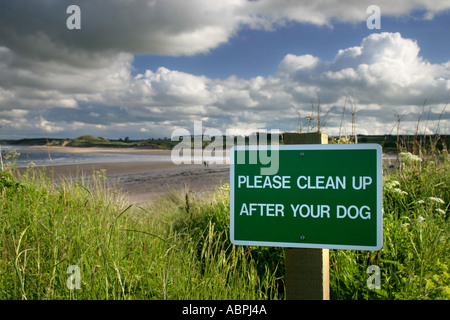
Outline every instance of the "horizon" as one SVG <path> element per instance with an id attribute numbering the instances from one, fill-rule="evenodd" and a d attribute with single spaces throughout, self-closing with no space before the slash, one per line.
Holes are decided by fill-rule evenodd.
<path id="1" fill-rule="evenodd" d="M 324 125 L 320 130 L 330 135 L 386 135 L 397 130 L 402 134 L 447 134 L 450 115 L 450 41 L 447 28 L 450 17 L 450 2 L 441 0 L 430 3 L 424 0 L 392 4 L 388 1 L 327 1 L 323 2 L 272 0 L 196 1 L 158 0 L 107 1 L 102 0 L 20 1 L 5 0 L 0 3 L 0 140 L 11 140 L 66 136 L 74 138 L 89 135 L 117 140 L 126 136 L 133 140 L 170 137 L 176 129 L 192 130 L 195 121 L 202 121 L 204 129 L 240 132 L 257 129 L 291 132 L 307 128 L 310 123 L 309 117 L 317 118 L 318 104 Z"/>
<path id="2" fill-rule="evenodd" d="M 27 138 L 5 139 L 0 139 L 0 142 L 9 141 L 36 140 L 75 140 L 83 137 L 88 136 L 95 138 L 105 139 L 109 141 L 117 141 L 130 142 L 152 140 L 167 140 L 176 142 L 180 140 L 171 140 L 171 137 L 152 137 L 133 139 L 129 137 L 125 137 L 113 138 L 98 136 L 93 136 L 88 134 L 76 137 L 37 137 Z M 413 136 L 421 137 L 426 137 L 433 136 L 437 135 L 441 137 L 450 137 L 450 134 L 442 134 L 428 133 L 430 134 L 416 133 L 417 134 L 411 133 L 405 134 L 399 133 L 398 136 L 401 137 L 415 137 Z M 225 137 L 229 136 L 234 137 L 249 137 L 256 134 L 251 132 L 251 134 L 241 135 L 240 134 L 220 135 L 217 136 L 205 134 L 199 135 L 190 135 L 191 138 L 198 137 Z M 397 137 L 397 133 L 377 134 L 359 134 L 359 133 L 355 135 L 358 137 Z M 328 135 L 329 138 L 344 137 L 341 135 Z M 279 135 L 286 133 L 299 133 L 295 131 L 287 131 L 285 132 L 280 132 Z M 316 132 L 302 132 L 305 133 L 318 133 Z M 271 135 L 269 132 L 267 135 Z M 347 137 L 351 137 L 349 134 Z"/>

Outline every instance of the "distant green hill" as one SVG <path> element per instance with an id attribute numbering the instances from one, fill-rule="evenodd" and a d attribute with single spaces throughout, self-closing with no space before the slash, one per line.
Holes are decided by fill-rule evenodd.
<path id="1" fill-rule="evenodd" d="M 111 140 L 101 137 L 96 137 L 89 135 L 85 135 L 74 139 L 57 139 L 37 138 L 13 140 L 6 140 L 1 143 L 13 145 L 44 145 L 57 146 L 80 147 L 101 147 L 124 148 L 162 149 L 169 150 L 179 142 L 168 139 L 131 140 L 127 139 Z"/>
<path id="2" fill-rule="evenodd" d="M 63 145 L 65 141 L 70 140 L 68 139 L 62 139 L 32 138 L 23 138 L 25 139 L 13 140 L 6 140 L 0 141 L 0 143 L 4 144 L 15 145 L 45 145 L 49 144 L 51 146 L 58 146 Z"/>
<path id="3" fill-rule="evenodd" d="M 172 142 L 172 141 L 168 139 L 148 140 L 130 140 L 126 138 L 125 140 L 120 139 L 118 140 L 111 140 L 101 137 L 95 137 L 90 135 L 86 135 L 73 139 L 67 140 L 64 144 L 65 146 L 76 147 L 103 147 L 126 148 L 132 148 L 159 149 L 170 149 L 177 143 L 176 141 Z"/>
<path id="4" fill-rule="evenodd" d="M 89 135 L 85 135 L 74 139 L 68 140 L 65 145 L 66 146 L 77 147 L 108 147 L 115 146 L 113 147 L 124 146 L 129 147 L 129 145 L 117 142 L 119 143 L 114 143 L 109 140 L 105 138 L 100 137 L 96 137 Z"/>
<path id="5" fill-rule="evenodd" d="M 59 146 L 82 147 L 99 147 L 155 149 L 170 150 L 181 141 L 172 141 L 168 138 L 161 139 L 131 140 L 128 137 L 124 139 L 112 140 L 101 137 L 95 137 L 91 135 L 84 135 L 74 139 L 56 139 L 38 138 L 0 141 L 0 143 L 15 145 L 42 145 Z M 358 135 L 357 139 L 358 143 L 376 143 L 382 146 L 384 152 L 395 152 L 401 149 L 414 151 L 427 149 L 430 150 L 442 150 L 450 145 L 450 135 L 429 135 L 425 136 L 421 135 Z M 329 143 L 336 143 L 337 137 L 329 136 Z M 205 139 L 202 144 L 204 148 L 211 143 L 208 139 Z M 248 136 L 245 139 L 245 144 L 251 143 Z M 223 139 L 224 146 L 227 141 Z M 351 140 L 354 141 L 353 136 Z"/>

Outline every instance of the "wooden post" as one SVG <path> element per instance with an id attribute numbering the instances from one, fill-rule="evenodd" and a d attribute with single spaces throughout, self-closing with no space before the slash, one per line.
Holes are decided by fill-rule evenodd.
<path id="1" fill-rule="evenodd" d="M 289 300 L 329 300 L 329 249 L 293 248 L 286 248 L 285 252 L 286 258 L 285 262 L 286 264 L 286 298 Z M 328 144 L 328 135 L 322 133 L 316 132 L 314 133 L 283 133 L 283 144 Z"/>

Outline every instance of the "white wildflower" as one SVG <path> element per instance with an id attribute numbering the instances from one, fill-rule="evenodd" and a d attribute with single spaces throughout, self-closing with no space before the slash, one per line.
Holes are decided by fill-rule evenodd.
<path id="1" fill-rule="evenodd" d="M 436 211 L 440 213 L 445 215 L 447 213 L 445 211 L 439 208 L 436 208 Z"/>
<path id="2" fill-rule="evenodd" d="M 400 185 L 399 181 L 395 180 L 390 180 L 392 181 L 389 181 L 385 183 L 385 187 L 388 189 L 392 189 Z"/>
<path id="3" fill-rule="evenodd" d="M 416 218 L 417 223 L 418 221 L 419 223 L 424 221 L 426 219 L 420 215 Z"/>
<path id="4" fill-rule="evenodd" d="M 410 153 L 411 152 L 404 153 L 406 152 L 401 152 L 400 155 L 402 159 L 402 161 L 407 162 L 419 162 L 423 160 L 419 157 Z"/>
<path id="5" fill-rule="evenodd" d="M 416 204 L 423 204 L 426 202 L 422 200 L 418 200 L 417 202 L 416 200 Z"/>
<path id="6" fill-rule="evenodd" d="M 398 195 L 402 196 L 403 195 L 408 195 L 408 193 L 407 192 L 402 190 L 399 188 L 393 188 L 392 191 Z"/>
<path id="7" fill-rule="evenodd" d="M 391 180 L 384 183 L 384 187 L 391 192 L 401 196 L 403 195 L 407 195 L 408 193 L 404 191 L 399 188 L 400 184 L 400 182 L 396 180 Z"/>
<path id="8" fill-rule="evenodd" d="M 445 203 L 441 198 L 435 197 L 429 197 L 428 199 L 435 202 L 442 204 L 446 204 Z"/>

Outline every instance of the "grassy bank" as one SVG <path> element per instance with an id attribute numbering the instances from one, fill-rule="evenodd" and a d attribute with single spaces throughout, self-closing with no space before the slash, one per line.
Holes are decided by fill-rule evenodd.
<path id="1" fill-rule="evenodd" d="M 91 182 L 68 180 L 55 186 L 42 171 L 31 168 L 20 176 L 10 168 L 0 173 L 0 299 L 284 299 L 284 249 L 276 248 L 232 246 L 229 240 L 229 189 L 227 185 L 220 188 L 209 198 L 198 198 L 192 193 L 169 194 L 153 206 L 144 208 L 129 204 L 117 189 L 106 184 L 104 172 L 96 172 Z M 330 250 L 331 299 L 450 299 L 448 220 L 450 196 L 450 174 L 449 155 L 440 152 L 439 156 L 419 161 L 409 154 L 404 154 L 401 170 L 385 170 L 383 191 L 384 219 L 384 247 L 378 252 Z M 379 266 L 381 274 L 381 289 L 369 289 L 366 284 L 369 275 L 366 271 L 369 265 Z"/>
<path id="2" fill-rule="evenodd" d="M 14 140 L 8 140 L 0 141 L 0 143 L 21 146 L 56 146 L 79 147 L 94 147 L 117 148 L 134 148 L 153 149 L 170 150 L 179 142 L 175 141 L 171 141 L 169 138 L 159 139 L 131 140 L 127 137 L 123 139 L 114 140 L 101 137 L 95 137 L 90 135 L 86 135 L 73 139 L 43 138 L 33 138 Z"/>
<path id="3" fill-rule="evenodd" d="M 331 287 L 332 298 L 339 299 L 450 299 L 449 250 L 449 236 L 450 172 L 449 154 L 444 152 L 430 157 L 419 158 L 409 153 L 401 153 L 401 165 L 397 171 L 385 170 L 383 180 L 383 228 L 384 236 L 382 249 L 377 252 L 370 252 L 335 250 L 331 254 L 332 289 Z M 380 267 L 381 277 L 380 289 L 367 289 L 366 282 L 370 275 L 365 272 L 371 264 Z"/>
<path id="4" fill-rule="evenodd" d="M 252 257 L 248 248 L 232 247 L 228 241 L 228 191 L 226 187 L 220 189 L 210 201 L 205 203 L 188 196 L 170 195 L 156 206 L 148 209 L 129 205 L 121 194 L 107 186 L 102 172 L 97 172 L 91 184 L 67 181 L 55 188 L 40 170 L 30 169 L 20 179 L 7 172 L 3 172 L 0 179 L 1 196 L 0 211 L 0 299 L 269 299 L 276 299 L 279 295 L 272 285 L 273 278 L 270 269 L 265 276 L 258 273 L 257 263 Z M 77 290 L 77 277 L 81 281 Z"/>

